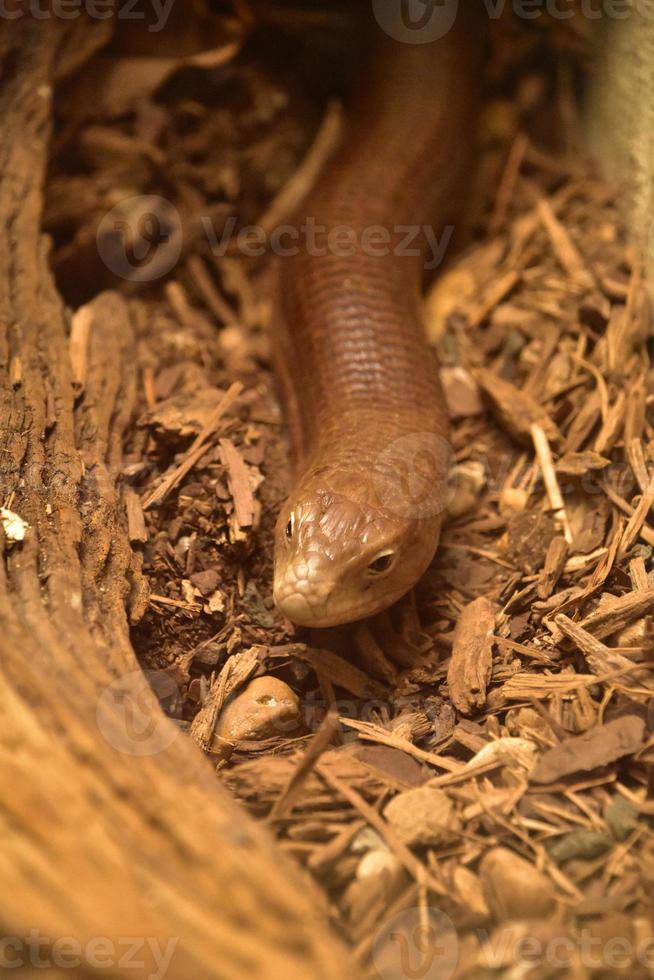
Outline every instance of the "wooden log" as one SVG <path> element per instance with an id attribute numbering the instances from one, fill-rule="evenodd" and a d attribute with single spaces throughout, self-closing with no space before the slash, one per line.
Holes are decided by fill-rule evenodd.
<path id="1" fill-rule="evenodd" d="M 0 533 L 0 869 L 4 964 L 24 964 L 27 974 L 47 963 L 51 976 L 124 975 L 177 978 L 356 977 L 353 962 L 325 925 L 317 896 L 300 872 L 276 850 L 273 840 L 229 799 L 203 755 L 160 709 L 135 660 L 129 641 L 126 605 L 137 610 L 145 595 L 138 562 L 129 545 L 124 503 L 119 486 L 122 436 L 132 414 L 135 393 L 134 340 L 126 305 L 116 293 L 103 294 L 87 307 L 73 330 L 72 361 L 68 319 L 47 265 L 47 244 L 39 229 L 50 120 L 50 83 L 65 25 L 24 15 L 0 34 L 0 238 L 4 254 L 0 269 L 0 505 L 29 525 L 23 541 L 15 540 L 22 525 L 5 512 Z"/>

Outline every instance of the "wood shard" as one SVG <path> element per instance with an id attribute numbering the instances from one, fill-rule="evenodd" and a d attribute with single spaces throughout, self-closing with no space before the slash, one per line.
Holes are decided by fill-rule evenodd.
<path id="1" fill-rule="evenodd" d="M 611 450 L 615 444 L 620 434 L 624 421 L 626 406 L 626 396 L 624 391 L 620 391 L 617 396 L 614 402 L 609 408 L 601 429 L 595 441 L 594 446 L 595 452 L 601 455 L 605 454 Z"/>
<path id="2" fill-rule="evenodd" d="M 600 470 L 610 465 L 611 461 L 595 452 L 589 450 L 581 452 L 567 452 L 556 462 L 555 469 L 557 473 L 578 476 L 583 476 L 590 470 Z"/>
<path id="3" fill-rule="evenodd" d="M 94 314 L 94 304 L 87 304 L 76 311 L 71 322 L 69 342 L 69 352 L 73 382 L 78 391 L 83 390 L 86 380 L 87 371 L 89 342 Z"/>
<path id="4" fill-rule="evenodd" d="M 563 537 L 557 536 L 551 540 L 546 553 L 545 562 L 537 588 L 537 593 L 540 599 L 546 599 L 552 594 L 564 569 L 568 552 L 568 545 Z"/>
<path id="5" fill-rule="evenodd" d="M 140 498 L 131 488 L 127 488 L 124 492 L 128 524 L 128 532 L 129 540 L 134 543 L 145 543 L 148 539 L 148 534 Z"/>
<path id="6" fill-rule="evenodd" d="M 368 677 L 364 672 L 330 650 L 310 648 L 302 644 L 291 644 L 274 648 L 274 654 L 294 657 L 312 666 L 316 673 L 327 678 L 335 685 L 358 697 L 367 698 L 382 694 L 385 689 L 382 685 Z"/>
<path id="7" fill-rule="evenodd" d="M 624 530 L 619 549 L 619 555 L 621 556 L 626 554 L 639 536 L 654 502 L 654 476 L 652 476 L 647 487 L 629 520 Z"/>
<path id="8" fill-rule="evenodd" d="M 476 329 L 498 305 L 515 287 L 519 281 L 519 276 L 517 272 L 511 270 L 495 281 L 494 281 L 487 294 L 476 309 L 470 312 L 468 319 L 470 327 Z"/>
<path id="9" fill-rule="evenodd" d="M 644 687 L 651 689 L 654 684 L 654 677 L 648 669 L 634 669 L 635 664 L 617 650 L 607 646 L 581 626 L 575 623 L 565 615 L 561 613 L 554 617 L 554 621 L 559 630 L 574 643 L 584 656 L 590 669 L 599 677 L 612 672 L 628 672 L 631 677 Z"/>
<path id="10" fill-rule="evenodd" d="M 454 635 L 452 653 L 448 673 L 448 684 L 451 699 L 456 708 L 464 714 L 469 714 L 485 705 L 487 687 L 491 672 L 495 617 L 492 605 L 486 597 L 479 597 L 464 608 L 459 617 Z"/>
<path id="11" fill-rule="evenodd" d="M 222 438 L 219 442 L 221 460 L 227 471 L 227 476 L 230 493 L 232 494 L 237 522 L 241 528 L 252 526 L 254 515 L 254 497 L 251 486 L 248 469 L 241 455 L 230 439 Z"/>
<path id="12" fill-rule="evenodd" d="M 654 605 L 654 588 L 636 590 L 616 599 L 608 608 L 599 608 L 584 619 L 580 625 L 587 631 L 601 639 L 612 635 L 634 620 L 651 611 Z"/>
<path id="13" fill-rule="evenodd" d="M 579 251 L 573 243 L 566 229 L 556 216 L 550 203 L 545 198 L 540 198 L 537 205 L 538 215 L 549 237 L 554 251 L 561 265 L 570 277 L 585 287 L 592 287 L 593 279 L 585 265 Z"/>
<path id="14" fill-rule="evenodd" d="M 524 442 L 531 442 L 531 425 L 538 422 L 550 441 L 556 442 L 561 437 L 557 427 L 544 410 L 531 396 L 489 370 L 480 368 L 475 374 L 475 378 L 491 402 L 500 422 L 512 436 Z"/>
<path id="15" fill-rule="evenodd" d="M 644 560 L 642 556 L 638 556 L 630 561 L 629 566 L 629 571 L 632 583 L 634 589 L 647 590 L 650 586 L 650 584 Z"/>
<path id="16" fill-rule="evenodd" d="M 21 358 L 18 355 L 11 358 L 9 365 L 9 378 L 11 385 L 15 388 L 19 387 L 22 382 L 23 374 L 23 367 Z"/>

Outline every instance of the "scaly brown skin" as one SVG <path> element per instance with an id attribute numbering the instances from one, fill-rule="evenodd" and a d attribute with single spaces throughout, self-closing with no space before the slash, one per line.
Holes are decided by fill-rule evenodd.
<path id="1" fill-rule="evenodd" d="M 444 39 L 424 45 L 390 41 L 375 24 L 374 49 L 352 111 L 344 145 L 295 217 L 295 227 L 305 230 L 308 217 L 314 230 L 305 232 L 295 255 L 281 258 L 276 354 L 300 467 L 298 481 L 281 511 L 276 528 L 274 598 L 284 615 L 300 625 L 323 627 L 358 620 L 386 608 L 407 592 L 425 571 L 437 547 L 447 488 L 448 420 L 433 353 L 427 346 L 421 319 L 421 286 L 426 259 L 433 257 L 424 232 L 419 232 L 409 247 L 421 254 L 396 254 L 406 233 L 397 226 L 431 226 L 438 239 L 454 214 L 453 203 L 465 185 L 478 86 L 479 41 L 476 32 L 462 15 Z"/>

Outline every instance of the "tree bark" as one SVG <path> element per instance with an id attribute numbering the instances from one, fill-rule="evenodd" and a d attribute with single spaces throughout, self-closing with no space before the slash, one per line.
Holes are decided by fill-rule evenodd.
<path id="1" fill-rule="evenodd" d="M 126 607 L 144 602 L 138 560 L 130 549 L 119 482 L 122 436 L 131 416 L 135 394 L 134 343 L 127 306 L 117 294 L 104 293 L 74 318 L 72 334 L 48 267 L 47 243 L 39 231 L 50 119 L 50 84 L 63 33 L 52 19 L 40 22 L 28 15 L 4 27 L 0 40 L 0 238 L 5 256 L 0 268 L 0 503 L 30 524 L 22 543 L 0 534 L 0 835 L 1 924 L 0 963 L 50 964 L 50 975 L 123 975 L 181 978 L 340 978 L 357 974 L 347 954 L 327 929 L 307 881 L 278 851 L 266 832 L 249 820 L 221 788 L 207 760 L 162 712 L 142 677 L 129 642 Z"/>

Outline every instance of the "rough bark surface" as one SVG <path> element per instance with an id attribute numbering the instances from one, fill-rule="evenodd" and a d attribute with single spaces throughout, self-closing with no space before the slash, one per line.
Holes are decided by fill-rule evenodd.
<path id="1" fill-rule="evenodd" d="M 588 78 L 584 117 L 585 130 L 589 146 L 607 177 L 621 187 L 621 200 L 631 238 L 643 247 L 643 257 L 648 275 L 650 288 L 654 287 L 654 255 L 651 216 L 654 205 L 654 23 L 647 5 L 633 4 L 625 17 L 604 17 L 596 28 L 593 65 Z"/>
<path id="2" fill-rule="evenodd" d="M 66 314 L 48 269 L 47 244 L 40 232 L 41 190 L 49 130 L 52 70 L 60 57 L 59 34 L 52 21 L 39 22 L 26 16 L 0 35 L 0 238 L 5 258 L 0 269 L 0 501 L 30 524 L 23 543 L 0 539 L 0 722 L 2 934 L 17 939 L 15 956 L 30 964 L 21 941 L 33 930 L 50 941 L 39 951 L 52 965 L 50 975 L 70 976 L 73 963 L 46 958 L 55 940 L 73 937 L 82 945 L 103 936 L 113 944 L 114 956 L 105 953 L 103 975 L 124 975 L 128 938 L 175 944 L 166 977 L 353 977 L 354 968 L 321 919 L 308 886 L 275 849 L 267 834 L 248 820 L 222 790 L 200 751 L 161 714 L 156 699 L 148 696 L 130 646 L 125 607 L 144 601 L 139 566 L 129 546 L 118 483 L 122 435 L 131 415 L 135 389 L 133 339 L 127 308 L 118 295 L 105 292 L 84 310 L 85 324 L 75 324 L 73 365 Z M 135 951 L 130 975 L 157 975 L 152 943 Z M 138 733 L 131 732 L 126 705 L 137 706 Z M 73 975 L 91 974 L 83 958 Z"/>

